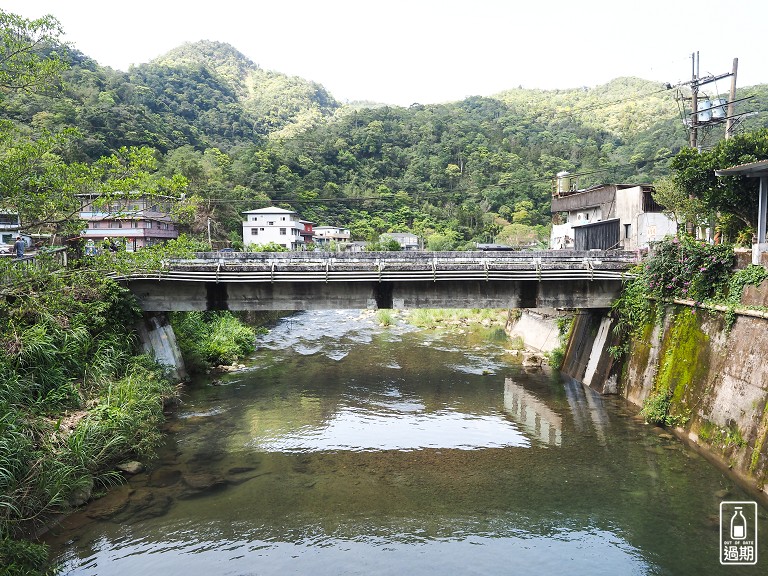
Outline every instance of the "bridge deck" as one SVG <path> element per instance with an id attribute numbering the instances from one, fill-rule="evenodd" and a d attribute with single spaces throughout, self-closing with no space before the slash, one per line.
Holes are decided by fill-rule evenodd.
<path id="1" fill-rule="evenodd" d="M 612 252 L 605 253 L 587 252 L 543 251 L 539 252 L 369 253 L 221 253 L 199 254 L 192 259 L 166 261 L 162 269 L 144 273 L 137 271 L 123 277 L 145 311 L 189 310 L 298 310 L 344 308 L 504 308 L 566 307 L 571 308 L 609 307 L 619 292 L 628 269 L 636 262 L 634 253 Z"/>
<path id="2" fill-rule="evenodd" d="M 161 270 L 146 273 L 136 272 L 123 279 L 159 279 L 199 282 L 253 283 L 258 282 L 337 282 L 479 280 L 532 280 L 536 281 L 621 279 L 636 261 L 636 254 L 629 252 L 615 252 L 538 251 L 534 252 L 396 252 L 332 253 L 301 252 L 279 253 L 198 253 L 194 259 L 169 260 Z"/>

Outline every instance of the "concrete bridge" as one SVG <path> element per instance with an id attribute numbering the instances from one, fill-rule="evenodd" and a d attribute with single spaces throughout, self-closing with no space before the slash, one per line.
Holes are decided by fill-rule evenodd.
<path id="1" fill-rule="evenodd" d="M 615 251 L 595 251 L 583 252 L 553 250 L 524 252 L 389 252 L 341 253 L 299 252 L 273 253 L 200 253 L 192 259 L 167 261 L 161 270 L 118 277 L 137 297 L 142 308 L 149 312 L 201 310 L 289 310 L 391 308 L 402 309 L 425 308 L 607 308 L 618 295 L 626 272 L 636 261 L 635 253 Z"/>

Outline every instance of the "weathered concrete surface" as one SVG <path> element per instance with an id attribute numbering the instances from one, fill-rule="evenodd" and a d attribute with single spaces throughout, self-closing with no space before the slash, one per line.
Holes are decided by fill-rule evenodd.
<path id="1" fill-rule="evenodd" d="M 519 316 L 507 323 L 506 332 L 512 338 L 520 338 L 526 347 L 541 352 L 550 352 L 560 346 L 560 341 L 557 320 L 562 314 L 554 309 L 533 310 L 525 309 L 520 311 Z"/>
<path id="2" fill-rule="evenodd" d="M 174 281 L 151 279 L 128 280 L 127 285 L 137 298 L 144 311 L 234 310 L 293 310 L 391 308 L 401 309 L 440 308 L 607 308 L 617 296 L 621 288 L 621 280 L 563 280 L 559 282 L 480 280 L 353 282 L 216 282 Z"/>
<path id="3" fill-rule="evenodd" d="M 157 362 L 169 368 L 174 378 L 179 379 L 187 379 L 187 374 L 185 365 L 172 328 L 166 315 L 161 313 L 145 314 L 142 322 L 136 327 L 144 349 L 147 353 L 153 355 Z"/>
<path id="4" fill-rule="evenodd" d="M 615 393 L 617 389 L 617 381 L 614 372 L 614 360 L 609 352 L 610 347 L 617 344 L 617 338 L 611 330 L 612 324 L 606 308 L 602 310 L 582 310 L 575 316 L 564 358 L 561 371 L 571 377 L 602 393 Z"/>
<path id="5" fill-rule="evenodd" d="M 696 445 L 703 453 L 734 473 L 749 488 L 762 495 L 761 499 L 768 501 L 768 364 L 768 320 L 739 315 L 729 333 L 726 329 L 723 314 L 703 312 L 686 306 L 671 306 L 667 308 L 662 330 L 656 327 L 637 342 L 633 342 L 621 385 L 622 392 L 633 403 L 641 405 L 652 391 L 669 390 L 672 395 L 670 414 L 680 418 L 680 426 L 676 428 L 677 434 Z"/>

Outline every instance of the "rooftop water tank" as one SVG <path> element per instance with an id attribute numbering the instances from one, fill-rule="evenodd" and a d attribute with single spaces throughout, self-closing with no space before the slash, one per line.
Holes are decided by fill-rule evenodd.
<path id="1" fill-rule="evenodd" d="M 566 171 L 561 172 L 557 173 L 557 193 L 561 194 L 569 192 L 571 189 L 571 184 L 570 173 Z"/>

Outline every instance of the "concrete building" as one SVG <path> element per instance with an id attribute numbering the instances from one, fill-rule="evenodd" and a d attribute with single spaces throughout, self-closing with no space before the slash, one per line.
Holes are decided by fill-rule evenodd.
<path id="1" fill-rule="evenodd" d="M 351 243 L 351 234 L 348 228 L 329 226 L 316 226 L 314 229 L 314 239 L 315 243 L 322 246 L 326 246 L 333 243 L 342 248 L 346 248 Z"/>
<path id="2" fill-rule="evenodd" d="M 677 223 L 662 212 L 663 208 L 652 199 L 653 187 L 649 185 L 617 184 L 602 184 L 580 190 L 563 181 L 568 177 L 561 173 L 552 199 L 551 208 L 552 215 L 559 215 L 560 223 L 553 224 L 550 241 L 550 248 L 583 250 L 596 249 L 613 249 L 634 250 L 647 247 L 650 242 L 662 240 L 666 235 L 676 234 Z"/>
<path id="3" fill-rule="evenodd" d="M 97 193 L 79 194 L 80 206 L 80 219 L 86 222 L 87 228 L 81 232 L 80 237 L 85 240 L 92 240 L 98 244 L 107 239 L 113 239 L 125 244 L 127 250 L 132 251 L 158 243 L 177 238 L 179 234 L 175 223 L 170 216 L 171 207 L 175 199 L 167 196 L 146 196 L 137 192 L 106 202 L 100 201 L 101 195 Z"/>
<path id="4" fill-rule="evenodd" d="M 32 246 L 32 238 L 28 235 L 21 232 L 20 220 L 18 214 L 14 212 L 0 211 L 0 245 L 12 247 L 16 239 L 16 237 L 20 235 L 28 248 Z"/>
<path id="5" fill-rule="evenodd" d="M 314 223 L 310 221 L 300 220 L 299 223 L 303 226 L 303 230 L 299 232 L 304 241 L 304 244 L 307 245 L 314 243 Z"/>
<path id="6" fill-rule="evenodd" d="M 390 239 L 396 240 L 400 245 L 401 249 L 404 251 L 414 251 L 419 249 L 419 238 L 415 234 L 407 233 L 385 233 L 380 236 L 380 240 L 383 241 Z"/>
<path id="7" fill-rule="evenodd" d="M 307 231 L 306 227 L 307 221 L 301 220 L 295 211 L 274 207 L 260 209 L 243 212 L 245 219 L 242 224 L 243 230 L 243 243 L 246 249 L 251 245 L 262 245 L 273 242 L 290 250 L 297 250 L 305 246 L 305 240 Z"/>

